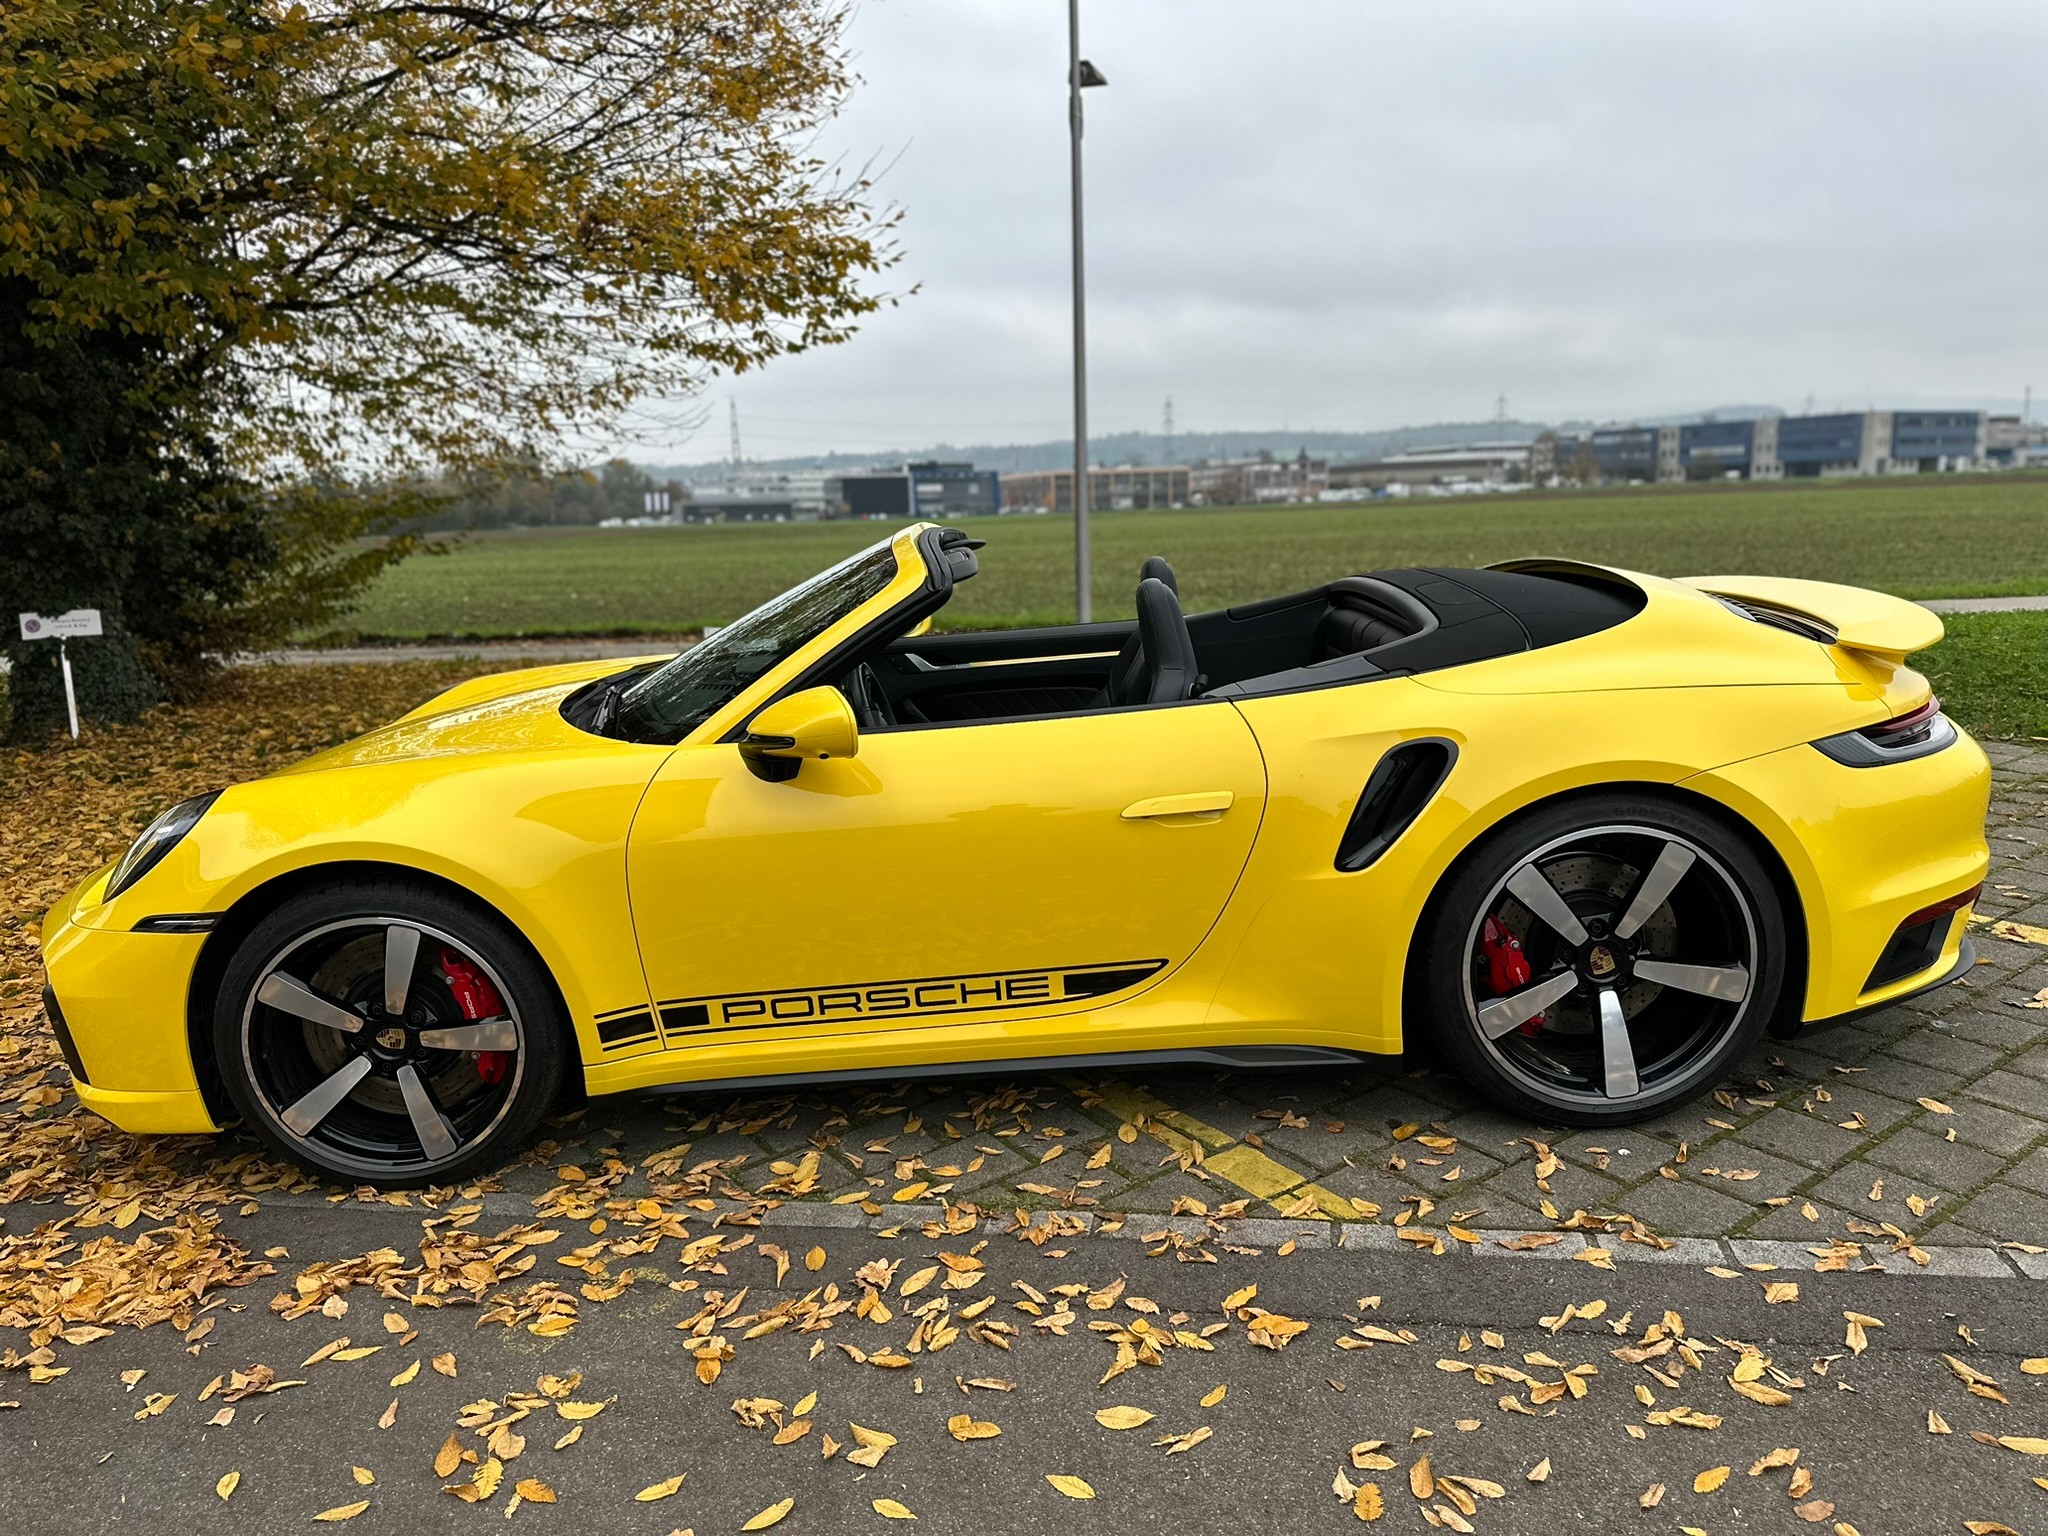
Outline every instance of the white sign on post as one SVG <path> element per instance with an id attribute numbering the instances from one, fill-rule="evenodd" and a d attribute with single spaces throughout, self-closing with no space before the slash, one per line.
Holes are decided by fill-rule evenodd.
<path id="1" fill-rule="evenodd" d="M 65 689 L 70 732 L 74 740 L 79 737 L 79 723 L 73 677 L 64 643 L 69 637 L 94 637 L 103 635 L 101 611 L 94 609 L 76 609 L 54 616 L 26 613 L 18 614 L 21 636 L 26 641 L 56 638 L 60 648 L 60 663 Z"/>
<path id="2" fill-rule="evenodd" d="M 76 609 L 54 616 L 25 613 L 19 615 L 20 630 L 23 640 L 55 638 L 99 636 L 103 634 L 101 611 L 94 609 Z"/>

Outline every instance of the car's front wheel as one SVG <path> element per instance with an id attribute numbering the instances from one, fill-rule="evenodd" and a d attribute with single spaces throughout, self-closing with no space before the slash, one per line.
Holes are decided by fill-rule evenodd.
<path id="1" fill-rule="evenodd" d="M 1768 872 L 1746 843 L 1716 820 L 1681 804 L 1646 797 L 1618 796 L 1564 802 L 1506 826 L 1483 842 L 1437 894 L 1420 949 L 1415 993 L 1444 1052 L 1484 1093 L 1504 1105 L 1555 1123 L 1598 1126 L 1645 1120 L 1712 1087 L 1756 1043 L 1776 1005 L 1785 970 L 1785 915 Z"/>
<path id="2" fill-rule="evenodd" d="M 554 1100 L 562 1079 L 567 1033 L 554 987 L 530 949 L 494 915 L 441 892 L 397 882 L 344 879 L 286 901 L 248 933 L 226 968 L 214 1013 L 215 1058 L 230 1096 L 250 1129 L 292 1159 L 327 1178 L 389 1187 L 451 1182 L 489 1169 L 519 1147 Z"/>

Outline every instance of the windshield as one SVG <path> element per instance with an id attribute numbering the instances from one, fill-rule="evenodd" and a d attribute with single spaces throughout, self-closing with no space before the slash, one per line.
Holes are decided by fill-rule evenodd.
<path id="1" fill-rule="evenodd" d="M 625 689 L 619 701 L 616 734 L 642 742 L 674 743 L 700 725 L 744 689 L 887 587 L 898 571 L 891 540 L 882 540 L 757 608 Z"/>

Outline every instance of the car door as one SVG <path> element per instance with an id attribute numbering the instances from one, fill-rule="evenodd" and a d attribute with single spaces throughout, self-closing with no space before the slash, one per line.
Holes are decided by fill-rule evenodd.
<path id="1" fill-rule="evenodd" d="M 687 746 L 674 753 L 651 785 L 632 830 L 627 867 L 635 927 L 667 1049 L 762 1038 L 758 1031 L 827 1036 L 1078 1012 L 1149 987 L 1196 950 L 1220 914 L 1248 858 L 1264 808 L 1264 764 L 1247 724 L 1229 703 L 1197 701 L 1177 706 L 865 733 L 853 758 L 809 763 L 784 783 L 757 778 L 733 743 Z"/>

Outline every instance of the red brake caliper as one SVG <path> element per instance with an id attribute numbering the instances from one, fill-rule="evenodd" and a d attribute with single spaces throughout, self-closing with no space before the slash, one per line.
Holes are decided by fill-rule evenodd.
<path id="1" fill-rule="evenodd" d="M 1527 986 L 1533 971 L 1518 939 L 1489 915 L 1482 929 L 1481 946 L 1488 962 L 1490 985 L 1495 996 L 1506 996 Z M 1539 1013 L 1519 1026 L 1524 1034 L 1535 1035 L 1544 1025 L 1544 1015 Z"/>
<path id="2" fill-rule="evenodd" d="M 440 966 L 449 983 L 450 989 L 465 1018 L 472 1020 L 502 1017 L 506 1011 L 502 998 L 489 978 L 451 949 L 443 945 L 440 954 Z M 475 1063 L 479 1077 L 485 1084 L 496 1084 L 504 1079 L 511 1067 L 511 1052 L 483 1051 L 476 1054 Z"/>

